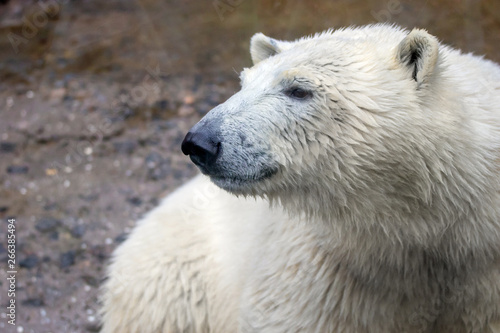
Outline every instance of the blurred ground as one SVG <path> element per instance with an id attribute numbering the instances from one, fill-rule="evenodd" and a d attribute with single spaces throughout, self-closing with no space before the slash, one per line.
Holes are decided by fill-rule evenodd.
<path id="1" fill-rule="evenodd" d="M 104 277 L 104 267 L 112 251 L 126 236 L 140 216 L 157 204 L 159 199 L 196 173 L 195 167 L 180 152 L 179 145 L 186 131 L 203 115 L 238 89 L 238 72 L 250 63 L 248 41 L 253 33 L 260 31 L 277 38 L 290 39 L 332 27 L 389 21 L 408 27 L 418 26 L 426 28 L 446 43 L 500 62 L 500 3 L 496 1 L 451 0 L 441 1 L 325 1 L 310 3 L 295 1 L 224 1 L 94 0 L 4 1 L 0 2 L 0 221 L 0 332 L 97 332 L 99 326 L 98 303 L 99 287 Z M 17 327 L 7 325 L 7 221 L 15 217 L 17 229 Z"/>

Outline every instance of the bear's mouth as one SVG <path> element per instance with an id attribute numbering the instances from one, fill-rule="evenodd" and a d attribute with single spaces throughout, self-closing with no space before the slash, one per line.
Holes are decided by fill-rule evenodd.
<path id="1" fill-rule="evenodd" d="M 213 183 L 223 189 L 233 192 L 239 192 L 256 184 L 270 178 L 277 173 L 278 169 L 276 168 L 268 168 L 255 174 L 235 175 L 225 175 L 221 173 L 215 174 L 208 174 Z"/>

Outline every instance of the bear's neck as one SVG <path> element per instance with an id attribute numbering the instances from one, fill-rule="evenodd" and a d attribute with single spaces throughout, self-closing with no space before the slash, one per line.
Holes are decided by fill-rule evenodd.
<path id="1" fill-rule="evenodd" d="M 486 267 L 500 258 L 500 208 L 491 203 L 500 202 L 500 195 L 481 202 L 463 202 L 461 209 L 452 209 L 444 202 L 434 201 L 433 205 L 391 206 L 377 205 L 377 202 L 367 202 L 352 200 L 350 205 L 337 205 L 335 201 L 324 192 L 320 194 L 309 189 L 306 196 L 302 190 L 295 194 L 290 190 L 285 198 L 280 198 L 280 203 L 293 215 L 302 214 L 306 223 L 314 223 L 313 227 L 319 235 L 328 235 L 331 240 L 329 246 L 353 262 L 368 268 L 373 265 L 400 268 L 411 263 L 418 265 L 425 263 L 446 263 L 448 269 L 463 267 L 471 264 Z M 422 260 L 412 260 L 416 257 Z"/>

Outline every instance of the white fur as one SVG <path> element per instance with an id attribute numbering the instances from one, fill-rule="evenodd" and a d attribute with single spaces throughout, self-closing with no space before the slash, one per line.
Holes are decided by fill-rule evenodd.
<path id="1" fill-rule="evenodd" d="M 335 332 L 340 333 L 397 332 L 500 333 L 500 67 L 492 62 L 439 45 L 436 38 L 422 30 L 406 31 L 386 24 L 326 32 L 292 42 L 275 41 L 259 33 L 251 41 L 251 53 L 255 66 L 242 72 L 242 90 L 210 113 L 196 126 L 221 121 L 222 153 L 219 159 L 221 175 L 210 175 L 215 184 L 233 193 L 258 197 L 237 197 L 218 188 L 201 175 L 165 199 L 160 206 L 146 216 L 114 254 L 104 292 L 104 333 L 167 332 Z M 298 101 L 287 95 L 290 86 L 296 83 L 313 91 L 312 98 Z M 273 170 L 272 176 L 258 178 L 264 171 Z"/>

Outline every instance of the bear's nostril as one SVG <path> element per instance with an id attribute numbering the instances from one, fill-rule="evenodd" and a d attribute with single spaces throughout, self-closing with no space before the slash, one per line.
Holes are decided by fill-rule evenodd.
<path id="1" fill-rule="evenodd" d="M 220 143 L 202 132 L 189 132 L 184 139 L 181 146 L 182 151 L 185 155 L 189 155 L 191 159 L 194 163 L 200 167 L 208 167 L 214 163 L 218 155 L 219 151 Z"/>

